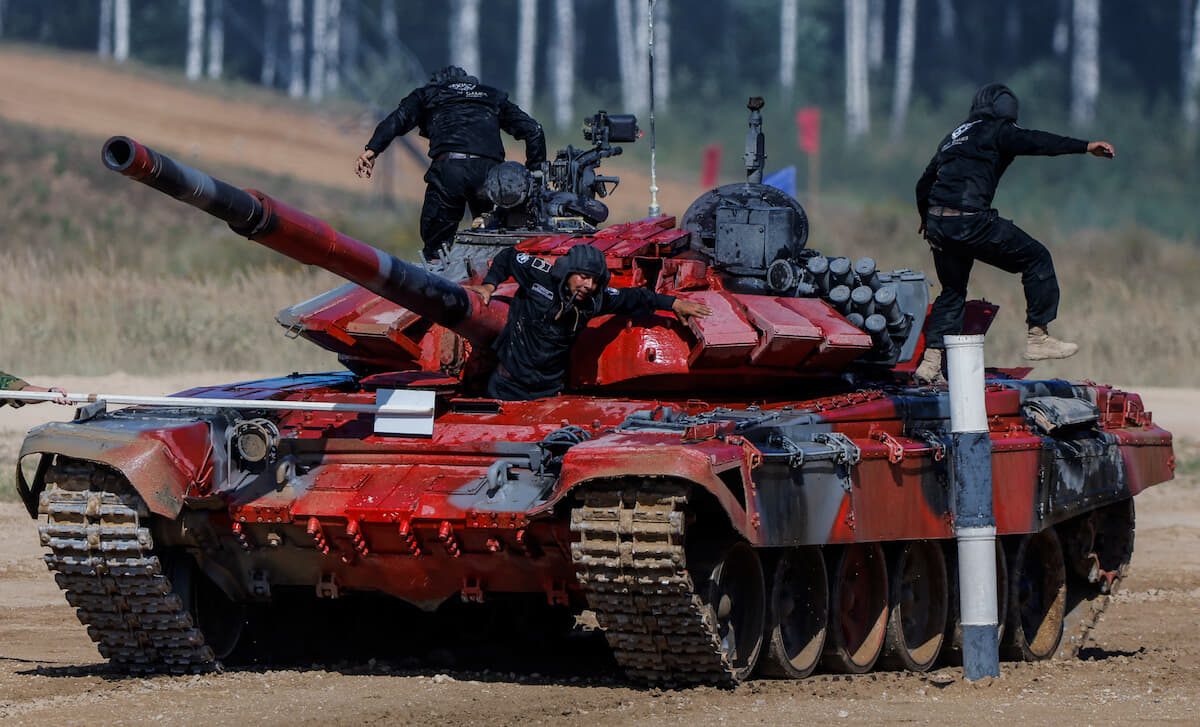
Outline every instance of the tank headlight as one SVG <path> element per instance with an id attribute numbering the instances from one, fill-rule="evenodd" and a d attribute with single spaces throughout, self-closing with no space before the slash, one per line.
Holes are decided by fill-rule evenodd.
<path id="1" fill-rule="evenodd" d="M 247 463 L 258 463 L 264 461 L 277 446 L 279 439 L 279 431 L 272 421 L 262 419 L 244 421 L 238 424 L 233 437 L 234 444 L 238 458 Z"/>

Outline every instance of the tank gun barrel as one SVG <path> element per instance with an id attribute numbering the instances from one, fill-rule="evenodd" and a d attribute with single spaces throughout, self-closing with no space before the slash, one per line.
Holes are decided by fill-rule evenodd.
<path id="1" fill-rule="evenodd" d="M 506 321 L 507 307 L 502 303 L 485 306 L 481 298 L 460 285 L 336 231 L 325 222 L 282 203 L 257 190 L 243 190 L 176 161 L 125 136 L 114 136 L 104 143 L 101 156 L 106 167 L 225 221 L 234 232 L 302 263 L 317 266 L 330 271 L 467 338 L 475 344 L 487 345 L 500 333 Z"/>

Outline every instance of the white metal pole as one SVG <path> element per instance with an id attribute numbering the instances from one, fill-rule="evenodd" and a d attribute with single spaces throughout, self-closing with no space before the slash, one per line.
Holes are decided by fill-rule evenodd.
<path id="1" fill-rule="evenodd" d="M 191 397 L 170 397 L 91 393 L 69 393 L 64 397 L 73 403 L 84 404 L 100 401 L 115 405 L 175 407 L 224 408 L 228 409 L 302 411 L 384 414 L 428 414 L 431 407 L 418 405 L 386 404 L 361 404 L 337 402 L 291 401 Z M 33 402 L 58 400 L 63 395 L 53 392 L 0 391 L 0 400 L 11 399 Z"/>
<path id="2" fill-rule="evenodd" d="M 995 562 L 996 530 L 993 508 L 990 437 L 988 431 L 984 376 L 983 335 L 945 337 L 948 368 L 955 502 L 955 532 L 958 543 L 960 605 L 962 631 L 964 677 L 972 681 L 988 676 L 999 676 L 998 629 Z"/>

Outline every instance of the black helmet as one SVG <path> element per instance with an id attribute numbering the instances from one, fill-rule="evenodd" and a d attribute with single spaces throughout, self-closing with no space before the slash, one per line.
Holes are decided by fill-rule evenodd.
<path id="1" fill-rule="evenodd" d="M 511 209 L 524 203 L 531 197 L 534 187 L 534 183 L 531 172 L 523 165 L 514 161 L 507 161 L 495 166 L 488 172 L 484 184 L 484 195 L 494 204 L 503 209 Z"/>
<path id="2" fill-rule="evenodd" d="M 478 84 L 478 79 L 468 74 L 463 68 L 453 65 L 449 65 L 438 70 L 433 73 L 430 78 L 430 83 L 438 85 L 443 85 L 455 82 L 462 82 Z"/>
<path id="3" fill-rule="evenodd" d="M 598 249 L 587 243 L 580 243 L 571 248 L 565 256 L 561 257 L 554 263 L 551 274 L 560 286 L 564 284 L 568 277 L 575 272 L 591 276 L 595 279 L 599 288 L 606 287 L 611 277 L 604 254 Z"/>
<path id="4" fill-rule="evenodd" d="M 980 88 L 975 95 L 970 112 L 969 119 L 995 118 L 1011 120 L 1015 122 L 1018 117 L 1018 100 L 1014 93 L 1005 85 L 998 83 L 990 83 Z"/>

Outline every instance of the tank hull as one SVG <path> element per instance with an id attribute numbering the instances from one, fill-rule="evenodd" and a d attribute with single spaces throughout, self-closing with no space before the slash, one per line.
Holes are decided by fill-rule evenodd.
<path id="1" fill-rule="evenodd" d="M 103 655 L 123 669 L 191 671 L 211 669 L 243 642 L 246 612 L 289 608 L 285 594 L 304 588 L 320 599 L 377 593 L 432 611 L 456 600 L 484 603 L 531 596 L 565 613 L 592 612 L 618 663 L 631 678 L 654 683 L 733 683 L 761 673 L 798 679 L 820 669 L 858 674 L 882 667 L 923 671 L 955 657 L 960 644 L 950 408 L 947 388 L 908 385 L 922 348 L 929 283 L 919 271 L 879 271 L 872 259 L 825 258 L 806 248 L 808 221 L 798 203 L 756 184 L 729 185 L 703 196 L 682 219 L 662 215 L 586 233 L 582 228 L 464 232 L 437 270 L 403 263 L 261 193 L 239 190 L 119 136 L 105 146 L 105 164 L 229 222 L 235 231 L 305 263 L 325 266 L 355 283 L 285 310 L 278 319 L 291 331 L 338 352 L 350 371 L 208 387 L 181 395 L 245 402 L 228 408 L 86 409 L 73 422 L 48 424 L 31 432 L 22 447 L 17 489 L 39 526 L 48 565 Z M 1023 380 L 1029 370 L 988 373 L 985 396 L 997 537 L 997 608 L 1006 656 L 1033 661 L 1078 651 L 1128 566 L 1134 542 L 1134 495 L 1173 476 L 1172 440 L 1132 394 L 1099 384 Z M 494 364 L 488 345 L 501 331 L 516 284 L 501 285 L 488 301 L 460 284 L 480 279 L 488 257 L 509 244 L 546 267 L 580 243 L 602 250 L 614 284 L 704 301 L 714 315 L 684 323 L 671 314 L 593 318 L 575 342 L 564 395 L 524 402 L 477 398 Z M 384 414 L 266 409 L 263 400 L 371 405 L 396 393 L 418 393 L 434 402 L 423 435 L 399 434 Z M 997 309 L 984 303 L 968 310 L 967 328 L 982 334 Z"/>

